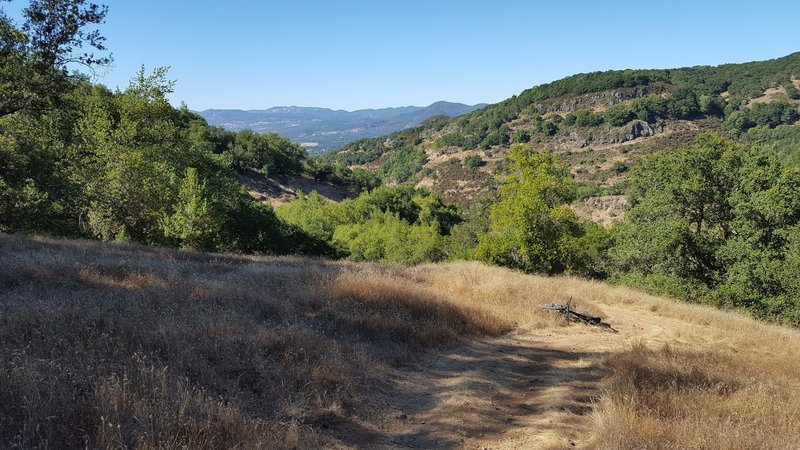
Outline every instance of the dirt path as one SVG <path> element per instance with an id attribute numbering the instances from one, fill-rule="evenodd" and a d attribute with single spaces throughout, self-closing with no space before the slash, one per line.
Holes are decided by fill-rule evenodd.
<path id="1" fill-rule="evenodd" d="M 378 405 L 384 419 L 367 424 L 343 424 L 336 433 L 347 447 L 395 449 L 399 448 L 490 449 L 586 448 L 591 446 L 588 433 L 594 403 L 599 397 L 603 370 L 598 363 L 602 356 L 626 348 L 630 343 L 640 341 L 656 344 L 663 342 L 690 342 L 701 334 L 698 325 L 646 311 L 601 305 L 618 334 L 579 324 L 551 329 L 518 331 L 503 337 L 464 344 L 445 353 L 430 354 L 414 367 L 395 373 Z"/>

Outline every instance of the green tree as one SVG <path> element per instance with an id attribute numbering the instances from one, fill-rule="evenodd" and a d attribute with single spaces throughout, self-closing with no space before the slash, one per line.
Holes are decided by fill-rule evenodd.
<path id="1" fill-rule="evenodd" d="M 162 225 L 165 236 L 177 239 L 180 243 L 181 247 L 196 250 L 214 250 L 214 241 L 221 227 L 220 221 L 213 212 L 207 197 L 205 182 L 198 179 L 197 168 L 186 168 L 185 175 L 181 183 L 174 213 L 162 219 Z"/>
<path id="2" fill-rule="evenodd" d="M 342 225 L 338 227 L 333 237 L 334 243 L 345 250 L 349 254 L 351 259 L 358 261 L 381 261 L 409 265 L 417 264 L 441 259 L 441 238 L 435 225 L 412 225 L 400 218 L 398 214 L 387 211 L 383 213 L 378 213 L 363 223 Z"/>
<path id="3" fill-rule="evenodd" d="M 477 168 L 485 165 L 485 161 L 478 155 L 469 155 L 464 158 L 464 165 L 469 168 Z"/>
<path id="4" fill-rule="evenodd" d="M 268 176 L 295 174 L 300 174 L 303 170 L 303 163 L 307 156 L 306 152 L 298 145 L 272 132 L 263 134 L 257 134 L 250 130 L 244 130 L 237 133 L 230 149 L 235 166 L 240 169 L 248 168 L 257 170 Z"/>
<path id="5" fill-rule="evenodd" d="M 786 268 L 796 268 L 797 229 L 800 218 L 800 168 L 784 166 L 771 154 L 761 149 L 748 147 L 728 141 L 718 136 L 706 134 L 699 137 L 695 146 L 669 155 L 657 155 L 643 161 L 634 169 L 630 181 L 629 194 L 633 207 L 615 231 L 613 253 L 617 280 L 657 291 L 731 307 L 745 308 L 761 316 L 798 322 L 800 307 L 795 281 L 787 275 Z"/>
<path id="6" fill-rule="evenodd" d="M 612 126 L 620 126 L 624 125 L 633 119 L 635 116 L 628 105 L 614 105 L 607 110 L 604 115 L 604 120 Z"/>
<path id="7" fill-rule="evenodd" d="M 76 64 L 91 68 L 95 66 L 108 64 L 111 60 L 109 56 L 96 55 L 91 51 L 83 51 L 86 47 L 105 53 L 105 38 L 93 26 L 102 23 L 108 8 L 82 0 L 31 0 L 29 6 L 24 9 L 22 25 L 18 28 L 12 20 L 0 8 L 0 117 L 20 111 L 41 112 L 59 102 L 61 96 L 72 87 L 74 79 L 69 73 L 69 68 Z"/>
<path id="8" fill-rule="evenodd" d="M 528 272 L 536 272 L 553 274 L 568 271 L 574 273 L 587 273 L 586 269 L 576 262 L 575 251 L 578 247 L 576 241 L 586 234 L 586 230 L 566 204 L 573 199 L 574 184 L 566 166 L 552 154 L 535 152 L 528 146 L 516 144 L 509 149 L 508 156 L 512 173 L 502 180 L 499 190 L 501 201 L 491 209 L 489 230 L 479 236 L 475 254 L 478 259 L 491 263 L 512 267 Z"/>

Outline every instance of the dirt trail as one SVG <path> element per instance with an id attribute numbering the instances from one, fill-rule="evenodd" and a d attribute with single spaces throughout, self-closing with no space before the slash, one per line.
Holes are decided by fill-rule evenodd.
<path id="1" fill-rule="evenodd" d="M 701 342 L 702 326 L 641 309 L 599 304 L 618 334 L 579 324 L 543 330 L 519 330 L 503 337 L 464 344 L 444 353 L 430 354 L 415 366 L 395 373 L 386 392 L 376 402 L 382 419 L 376 422 L 340 424 L 336 433 L 346 447 L 394 449 L 400 448 L 489 449 L 591 448 L 588 432 L 594 403 L 599 397 L 603 370 L 598 363 L 602 356 L 628 347 L 631 342 L 660 343 Z"/>

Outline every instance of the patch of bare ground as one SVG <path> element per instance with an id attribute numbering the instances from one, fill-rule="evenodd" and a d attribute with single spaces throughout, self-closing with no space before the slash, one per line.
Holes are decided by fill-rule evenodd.
<path id="1" fill-rule="evenodd" d="M 608 228 L 624 219 L 625 213 L 629 207 L 627 197 L 623 195 L 610 195 L 606 196 L 591 197 L 581 202 L 570 205 L 570 207 L 580 220 L 590 220 L 603 226 Z"/>
<path id="2" fill-rule="evenodd" d="M 257 200 L 270 203 L 275 206 L 296 200 L 300 192 L 307 194 L 314 191 L 327 200 L 338 202 L 353 196 L 348 191 L 338 186 L 329 183 L 317 181 L 307 177 L 287 176 L 267 177 L 260 173 L 252 170 L 237 171 L 237 179 L 246 186 L 251 196 Z"/>
<path id="3" fill-rule="evenodd" d="M 496 157 L 488 158 L 484 156 L 485 166 L 473 168 L 463 165 L 463 158 L 451 157 L 444 159 L 444 162 L 429 162 L 427 166 L 435 171 L 435 178 L 427 183 L 433 191 L 441 195 L 445 202 L 469 203 L 486 191 L 494 179 L 494 173 L 501 159 Z M 464 155 L 479 154 L 475 152 L 463 152 Z"/>
<path id="4" fill-rule="evenodd" d="M 646 295 L 630 289 L 572 278 L 530 276 L 476 263 L 451 263 L 407 268 L 296 258 L 258 258 L 152 249 L 129 245 L 0 236 L 0 448 L 492 448 L 782 448 L 800 440 L 800 331 L 757 322 L 738 314 Z M 565 302 L 570 296 L 576 309 L 604 317 L 619 333 L 577 324 L 565 325 L 563 317 L 536 307 L 539 303 Z"/>
<path id="5" fill-rule="evenodd" d="M 759 97 L 751 99 L 748 103 L 750 107 L 755 104 L 764 103 L 770 103 L 776 101 L 791 101 L 788 97 L 784 86 L 776 86 L 778 87 L 770 88 L 766 89 L 763 94 Z"/>

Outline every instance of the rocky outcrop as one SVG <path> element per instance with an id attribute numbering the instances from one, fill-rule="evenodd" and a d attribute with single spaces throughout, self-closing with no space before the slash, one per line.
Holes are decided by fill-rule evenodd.
<path id="1" fill-rule="evenodd" d="M 627 142 L 640 138 L 654 136 L 665 131 L 665 127 L 663 123 L 650 124 L 646 122 L 637 120 L 630 124 L 627 130 L 611 136 L 609 139 L 601 141 L 602 143 L 611 144 L 617 144 Z"/>
<path id="2" fill-rule="evenodd" d="M 652 125 L 642 121 L 636 121 L 631 127 L 629 131 L 625 136 L 626 140 L 631 140 L 636 139 L 642 137 L 646 137 L 653 136 L 657 133 L 663 132 L 663 124 L 657 123 Z"/>

